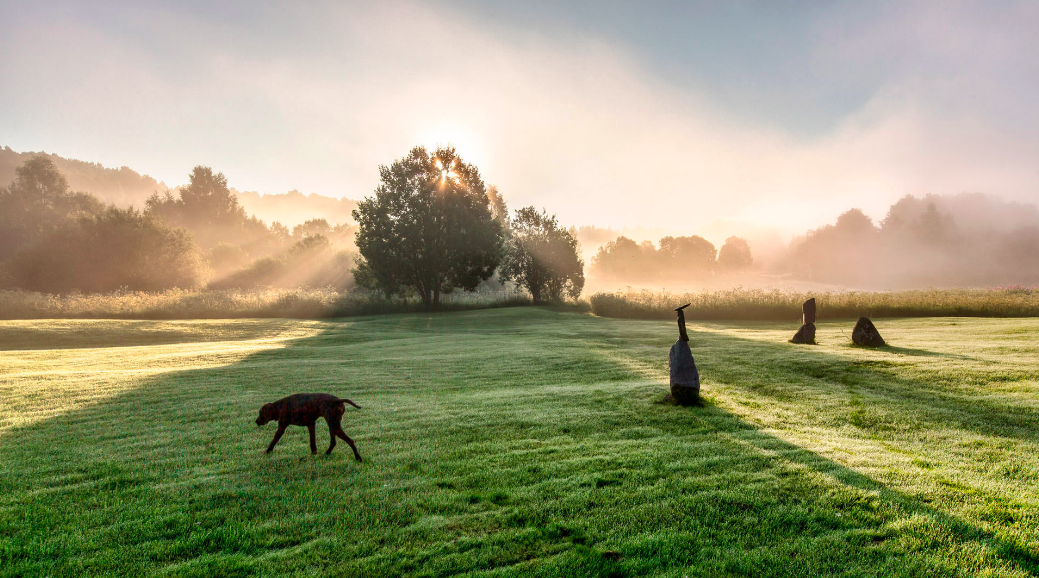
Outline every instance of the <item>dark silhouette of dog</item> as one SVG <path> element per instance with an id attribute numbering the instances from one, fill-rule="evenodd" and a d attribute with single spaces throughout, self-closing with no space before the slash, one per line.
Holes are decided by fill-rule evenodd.
<path id="1" fill-rule="evenodd" d="M 256 423 L 260 427 L 271 421 L 278 421 L 279 427 L 265 453 L 271 453 L 289 425 L 306 426 L 309 431 L 311 454 L 317 454 L 315 427 L 318 418 L 323 417 L 328 425 L 330 433 L 330 444 L 325 454 L 330 454 L 335 446 L 337 436 L 345 441 L 352 449 L 358 462 L 363 461 L 353 440 L 347 436 L 341 427 L 341 420 L 347 403 L 359 409 L 358 405 L 347 399 L 341 399 L 333 395 L 320 393 L 301 393 L 292 395 L 264 405 L 260 410 Z"/>

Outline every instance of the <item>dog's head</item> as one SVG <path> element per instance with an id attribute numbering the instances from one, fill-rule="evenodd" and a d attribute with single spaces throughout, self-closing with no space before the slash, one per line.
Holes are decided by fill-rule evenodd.
<path id="1" fill-rule="evenodd" d="M 268 403 L 261 407 L 256 422 L 257 426 L 262 426 L 276 418 L 274 404 Z"/>

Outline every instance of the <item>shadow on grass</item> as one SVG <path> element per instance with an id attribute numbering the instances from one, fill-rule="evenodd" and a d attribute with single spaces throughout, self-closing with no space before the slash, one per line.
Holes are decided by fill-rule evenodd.
<path id="1" fill-rule="evenodd" d="M 829 477 L 839 484 L 875 494 L 889 507 L 909 515 L 921 515 L 934 520 L 951 530 L 961 543 L 978 543 L 991 545 L 996 556 L 1018 570 L 1025 571 L 1032 575 L 1039 575 L 1039 552 L 1013 539 L 1007 539 L 926 504 L 915 498 L 892 489 L 873 479 L 799 446 L 765 433 L 744 423 L 728 412 L 707 401 L 697 406 L 675 408 L 713 417 L 722 422 L 740 421 L 741 426 L 734 429 L 721 427 L 716 430 L 719 434 L 728 434 L 738 430 L 739 438 L 768 455 L 778 457 Z"/>
<path id="2" fill-rule="evenodd" d="M 869 531 L 866 540 L 885 540 L 883 525 L 902 512 L 926 516 L 953 530 L 959 542 L 989 544 L 1000 560 L 1034 574 L 1039 563 L 1033 552 L 915 500 L 821 456 L 767 434 L 718 407 L 671 408 L 632 402 L 631 389 L 616 392 L 609 384 L 641 378 L 624 362 L 605 363 L 595 351 L 615 323 L 578 315 L 559 321 L 552 312 L 479 314 L 409 315 L 331 323 L 320 334 L 290 342 L 285 348 L 255 353 L 230 366 L 169 373 L 99 404 L 0 435 L 0 573 L 117 574 L 163 571 L 175 575 L 236 575 L 321 568 L 338 575 L 405 574 L 444 575 L 471 570 L 557 573 L 576 568 L 588 575 L 635 575 L 700 564 L 734 574 L 780 575 L 803 572 L 806 552 L 784 549 L 804 532 Z M 668 493 L 660 498 L 686 514 L 677 523 L 653 507 L 655 486 L 649 478 L 629 495 L 612 457 L 588 455 L 600 441 L 649 450 L 639 431 L 653 428 L 704 453 L 704 480 L 720 474 L 709 467 L 732 465 L 732 482 L 754 498 L 732 497 L 725 486 L 709 488 L 728 502 L 687 504 Z M 341 444 L 331 458 L 310 458 L 305 428 L 291 428 L 270 459 L 262 453 L 274 430 L 252 424 L 259 405 L 295 391 L 325 391 L 349 397 L 365 408 L 346 415 L 344 426 L 368 461 L 357 466 Z M 818 391 L 851 386 L 940 407 L 908 409 L 927 421 L 970 416 L 982 410 L 931 392 L 908 391 L 927 385 L 909 380 L 888 382 L 888 373 L 814 350 L 804 364 L 773 371 L 781 384 L 786 373 L 815 369 L 808 386 Z M 812 507 L 815 493 L 800 494 L 797 485 L 815 483 L 775 462 L 777 457 L 832 478 L 834 484 L 880 495 L 885 512 L 852 522 L 827 519 L 825 503 L 810 521 L 779 516 L 770 531 L 756 534 L 752 518 L 773 516 L 777 501 L 793 511 Z M 596 557 L 611 539 L 611 525 L 630 524 L 632 536 L 699 525 L 698 541 L 653 546 L 651 536 L 623 561 Z M 899 547 L 881 554 L 858 548 L 832 551 L 834 565 L 858 556 L 905 559 L 923 575 L 950 569 Z M 714 342 L 766 362 L 784 346 L 715 335 Z M 719 380 L 745 380 L 747 375 L 724 367 L 741 361 L 732 357 L 703 364 L 701 371 Z M 758 495 L 753 485 L 757 473 L 768 469 L 795 489 Z M 667 453 L 629 466 L 667 473 L 680 454 Z M 604 504 L 615 504 L 596 528 L 584 516 Z M 1007 423 L 1036 439 L 1022 412 Z M 829 562 L 815 560 L 813 569 L 839 573 Z M 643 514 L 642 521 L 626 512 L 633 498 Z M 740 387 L 763 388 L 754 377 Z M 554 333 L 545 323 L 566 323 Z"/>

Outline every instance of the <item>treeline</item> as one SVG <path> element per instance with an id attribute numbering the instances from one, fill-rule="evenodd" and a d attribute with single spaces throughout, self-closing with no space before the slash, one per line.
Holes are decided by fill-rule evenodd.
<path id="1" fill-rule="evenodd" d="M 505 201 L 495 187 L 485 185 L 477 168 L 463 161 L 451 147 L 429 152 L 418 146 L 406 157 L 380 169 L 381 182 L 374 195 L 358 203 L 352 215 L 358 224 L 331 225 L 324 219 L 310 219 L 290 229 L 275 221 L 269 225 L 245 211 L 223 175 L 205 166 L 194 167 L 185 186 L 150 195 L 142 211 L 106 205 L 90 194 L 71 191 L 67 181 L 49 158 L 37 154 L 17 168 L 14 180 L 0 191 L 0 287 L 49 293 L 135 291 L 208 288 L 218 290 L 261 288 L 329 287 L 341 291 L 357 284 L 390 297 L 416 298 L 428 309 L 440 308 L 442 295 L 488 286 L 499 290 L 507 280 L 530 292 L 534 304 L 579 297 L 585 281 L 576 238 L 547 213 L 528 206 L 509 216 Z"/>
<path id="2" fill-rule="evenodd" d="M 718 273 L 739 272 L 748 269 L 754 262 L 746 240 L 734 236 L 728 238 L 718 251 L 712 243 L 701 237 L 693 236 L 668 236 L 661 238 L 657 247 L 650 240 L 638 243 L 626 237 L 621 236 L 601 246 L 592 261 L 590 274 L 601 280 L 642 281 L 659 281 L 701 279 Z"/>
<path id="3" fill-rule="evenodd" d="M 804 279 L 871 288 L 893 288 L 939 286 L 988 286 L 1039 283 L 1039 211 L 1035 206 L 1003 202 L 981 194 L 963 194 L 952 196 L 927 195 L 923 199 L 907 195 L 892 206 L 878 225 L 856 208 L 839 215 L 836 223 L 813 230 L 792 242 L 787 256 L 777 267 Z"/>
<path id="4" fill-rule="evenodd" d="M 35 156 L 43 156 L 50 160 L 67 181 L 71 190 L 87 191 L 105 203 L 124 208 L 132 206 L 141 207 L 154 192 L 167 189 L 166 185 L 145 174 L 140 174 L 127 167 L 111 168 L 95 163 L 65 158 L 56 154 L 24 152 L 17 152 L 7 146 L 0 148 L 0 186 L 16 179 L 16 169 Z M 351 211 L 356 208 L 356 201 L 345 198 L 337 198 L 314 194 L 305 194 L 295 190 L 278 194 L 262 194 L 250 191 L 237 191 L 232 186 L 231 191 L 248 214 L 268 222 L 277 221 L 291 227 L 315 218 L 320 218 L 332 223 L 343 223 L 350 220 Z"/>
<path id="5" fill-rule="evenodd" d="M 349 287 L 353 278 L 347 273 L 355 255 L 350 250 L 355 228 L 347 225 L 330 226 L 324 219 L 315 219 L 289 229 L 276 222 L 269 226 L 244 212 L 222 174 L 200 166 L 193 169 L 188 186 L 151 195 L 142 211 L 105 204 L 91 194 L 71 191 L 67 180 L 47 156 L 35 155 L 17 168 L 14 180 L 0 192 L 0 287 L 55 293 L 74 291 L 104 292 L 122 289 L 147 291 L 212 286 L 227 288 L 321 286 Z"/>
<path id="6" fill-rule="evenodd" d="M 633 283 L 697 280 L 721 273 L 753 269 L 787 278 L 867 289 L 908 289 L 918 287 L 983 287 L 1039 284 L 1039 210 L 1034 205 L 1006 202 L 981 194 L 962 194 L 949 196 L 929 195 L 919 198 L 907 195 L 891 206 L 883 220 L 876 224 L 858 208 L 841 214 L 834 224 L 825 225 L 795 238 L 769 262 L 755 263 L 747 241 L 731 236 L 716 253 L 712 244 L 700 236 L 662 238 L 657 245 L 645 240 L 640 244 L 622 235 L 602 245 L 592 260 L 590 272 L 595 279 Z"/>
<path id="7" fill-rule="evenodd" d="M 16 180 L 16 170 L 35 156 L 42 156 L 49 160 L 66 179 L 71 189 L 79 191 L 89 191 L 104 202 L 113 204 L 122 208 L 134 205 L 141 206 L 146 198 L 155 191 L 165 188 L 164 184 L 147 175 L 140 174 L 125 166 L 118 168 L 108 168 L 96 163 L 67 159 L 55 154 L 24 152 L 19 153 L 6 146 L 0 149 L 0 185 Z"/>

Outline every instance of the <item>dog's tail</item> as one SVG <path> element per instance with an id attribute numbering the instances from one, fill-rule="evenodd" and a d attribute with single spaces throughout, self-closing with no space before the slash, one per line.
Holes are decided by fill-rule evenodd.
<path id="1" fill-rule="evenodd" d="M 361 407 L 352 401 L 348 399 L 342 398 L 336 398 L 338 399 L 338 403 L 347 403 L 355 407 L 356 408 L 360 409 Z"/>

